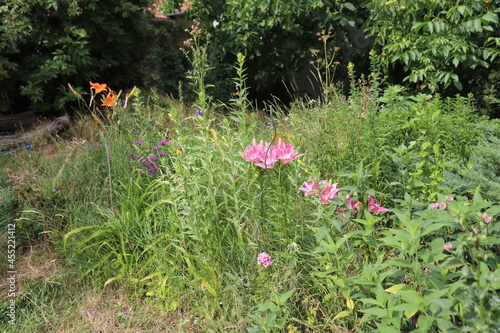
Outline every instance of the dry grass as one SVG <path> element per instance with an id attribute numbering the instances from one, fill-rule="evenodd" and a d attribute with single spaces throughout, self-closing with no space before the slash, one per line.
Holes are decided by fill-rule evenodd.
<path id="1" fill-rule="evenodd" d="M 43 313 L 34 315 L 39 316 L 39 322 L 47 333 L 56 332 L 127 333 L 192 332 L 207 332 L 206 328 L 200 323 L 198 318 L 180 312 L 176 313 L 162 313 L 143 300 L 130 298 L 125 291 L 118 289 L 110 289 L 98 291 L 83 287 L 70 284 L 64 277 L 69 273 L 64 264 L 64 260 L 58 257 L 48 246 L 38 245 L 16 259 L 16 263 L 18 290 L 16 298 L 28 300 L 28 306 Z M 33 299 L 31 289 L 43 284 L 56 284 L 68 300 L 55 300 L 49 305 L 58 318 L 51 317 L 52 312 L 44 313 L 41 309 L 48 305 Z M 22 319 L 17 325 L 17 329 L 28 332 L 37 331 L 31 322 L 25 329 Z M 7 295 L 8 285 L 4 275 L 0 282 L 0 295 Z M 60 298 L 61 292 L 55 296 Z"/>

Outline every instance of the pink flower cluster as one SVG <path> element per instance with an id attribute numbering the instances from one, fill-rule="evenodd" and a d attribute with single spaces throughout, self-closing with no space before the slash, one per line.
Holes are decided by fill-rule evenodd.
<path id="1" fill-rule="evenodd" d="M 304 191 L 305 196 L 310 195 L 317 196 L 321 198 L 321 203 L 326 204 L 330 203 L 332 199 L 338 198 L 338 192 L 341 190 L 337 188 L 338 182 L 328 186 L 328 180 L 322 180 L 320 181 L 308 181 L 304 182 L 304 186 L 297 189 Z M 388 209 L 377 204 L 372 196 L 368 194 L 368 211 L 376 215 L 380 214 L 379 213 L 388 211 Z M 345 198 L 345 204 L 348 210 L 354 211 L 356 207 L 360 206 L 362 202 L 351 200 L 351 196 L 348 194 Z M 345 209 L 338 209 L 335 211 L 339 212 L 344 213 Z"/>
<path id="2" fill-rule="evenodd" d="M 433 203 L 430 206 L 431 210 L 432 209 L 446 210 L 447 208 L 447 204 L 452 201 L 454 200 L 452 196 L 447 195 L 445 198 L 446 203 L 437 203 L 439 202 Z"/>
<path id="3" fill-rule="evenodd" d="M 253 162 L 255 165 L 265 169 L 273 167 L 278 160 L 283 163 L 287 163 L 304 155 L 305 154 L 298 154 L 294 149 L 296 148 L 291 144 L 286 144 L 281 138 L 277 140 L 276 144 L 271 146 L 269 142 L 264 142 L 257 143 L 255 139 L 253 139 L 252 145 L 247 146 L 244 152 L 240 152 L 240 155 L 247 161 Z"/>
<path id="4" fill-rule="evenodd" d="M 269 266 L 272 262 L 270 255 L 264 252 L 263 252 L 258 255 L 257 262 L 258 264 L 264 266 L 262 267 L 266 267 Z"/>

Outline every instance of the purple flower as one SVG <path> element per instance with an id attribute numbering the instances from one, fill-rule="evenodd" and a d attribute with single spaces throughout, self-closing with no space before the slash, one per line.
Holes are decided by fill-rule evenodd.
<path id="1" fill-rule="evenodd" d="M 133 144 L 139 145 L 143 143 L 143 141 L 141 140 L 137 140 L 133 142 L 135 143 Z"/>
<path id="2" fill-rule="evenodd" d="M 157 151 L 161 149 L 161 147 L 159 146 L 155 146 L 151 149 L 153 149 L 153 151 Z"/>
<path id="3" fill-rule="evenodd" d="M 158 169 L 154 166 L 151 167 L 147 169 L 149 170 L 147 170 L 150 174 L 154 174 L 156 173 Z"/>
<path id="4" fill-rule="evenodd" d="M 156 156 L 152 155 L 151 155 L 147 158 L 151 161 L 154 162 L 158 160 L 158 158 Z"/>
<path id="5" fill-rule="evenodd" d="M 195 116 L 199 116 L 202 117 L 204 113 L 203 112 L 201 109 L 197 109 L 199 110 L 196 110 L 195 114 L 197 115 Z"/>
<path id="6" fill-rule="evenodd" d="M 112 159 L 114 158 L 109 157 L 105 160 L 110 161 L 114 160 Z"/>
<path id="7" fill-rule="evenodd" d="M 272 262 L 270 255 L 264 252 L 263 252 L 258 255 L 257 262 L 258 264 L 264 266 L 262 267 L 266 267 L 269 266 Z"/>
<path id="8" fill-rule="evenodd" d="M 159 152 L 159 154 L 157 154 L 161 157 L 164 157 L 166 154 L 163 152 Z"/>
<path id="9" fill-rule="evenodd" d="M 172 141 L 170 141 L 162 140 L 158 142 L 158 144 L 164 146 L 172 143 Z"/>

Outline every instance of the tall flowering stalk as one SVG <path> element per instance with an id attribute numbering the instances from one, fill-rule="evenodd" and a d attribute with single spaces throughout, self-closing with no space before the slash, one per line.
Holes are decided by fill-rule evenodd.
<path id="1" fill-rule="evenodd" d="M 277 172 L 279 188 L 279 195 L 281 210 L 281 219 L 283 223 L 280 229 L 284 232 L 284 237 L 285 241 L 290 241 L 290 230 L 288 220 L 289 201 L 288 198 L 287 178 L 284 170 L 283 165 L 288 163 L 304 155 L 295 151 L 294 145 L 286 143 L 283 139 L 279 138 L 273 145 L 268 142 L 257 142 L 254 138 L 252 144 L 247 146 L 245 150 L 240 152 L 239 155 L 247 161 L 251 162 L 256 166 L 264 170 L 269 171 L 277 166 Z M 261 181 L 261 193 L 263 193 L 264 185 Z M 264 209 L 262 209 L 262 213 L 264 216 Z M 265 173 L 269 176 L 269 172 Z"/>
<path id="2" fill-rule="evenodd" d="M 206 93 L 207 88 L 213 87 L 213 85 L 206 84 L 205 80 L 207 73 L 214 67 L 210 67 L 208 63 L 208 56 L 207 49 L 211 35 L 208 33 L 203 34 L 198 21 L 194 20 L 190 29 L 184 30 L 190 34 L 191 38 L 185 41 L 181 50 L 185 55 L 189 61 L 192 67 L 189 71 L 189 78 L 197 96 L 196 106 L 200 109 L 205 111 L 209 109 L 210 105 L 210 98 Z"/>

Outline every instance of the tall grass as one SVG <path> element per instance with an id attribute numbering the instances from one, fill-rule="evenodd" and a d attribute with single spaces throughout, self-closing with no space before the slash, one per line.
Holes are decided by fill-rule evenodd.
<path id="1" fill-rule="evenodd" d="M 135 99 L 128 108 L 115 108 L 113 121 L 107 124 L 92 123 L 93 139 L 63 143 L 56 163 L 43 163 L 40 177 L 8 188 L 5 175 L 1 183 L 9 196 L 2 206 L 24 205 L 13 217 L 19 224 L 29 218 L 33 226 L 53 232 L 50 241 L 74 273 L 62 285 L 89 285 L 111 291 L 116 287 L 151 303 L 158 311 L 198 314 L 205 331 L 298 332 L 448 331 L 494 329 L 498 323 L 498 223 L 499 205 L 482 198 L 479 189 L 472 193 L 453 193 L 453 189 L 442 184 L 442 172 L 462 154 L 468 154 L 468 147 L 456 147 L 448 141 L 466 137 L 473 141 L 478 133 L 465 125 L 465 115 L 459 121 L 445 115 L 442 107 L 459 109 L 474 121 L 473 111 L 463 99 L 448 100 L 407 97 L 393 90 L 380 97 L 376 82 L 353 81 L 349 97 L 332 87 L 321 101 L 298 102 L 287 112 L 275 112 L 272 119 L 242 110 L 247 100 L 239 99 L 225 115 L 214 107 L 201 113 L 155 96 Z M 240 155 L 254 139 L 272 144 L 281 138 L 305 155 L 286 163 L 279 161 L 271 168 L 260 168 Z M 260 265 L 257 258 L 264 253 L 270 256 L 270 265 Z M 337 192 L 325 198 L 325 188 L 336 188 Z M 298 188 L 318 184 L 310 193 Z M 444 164 L 424 162 L 431 157 Z"/>

